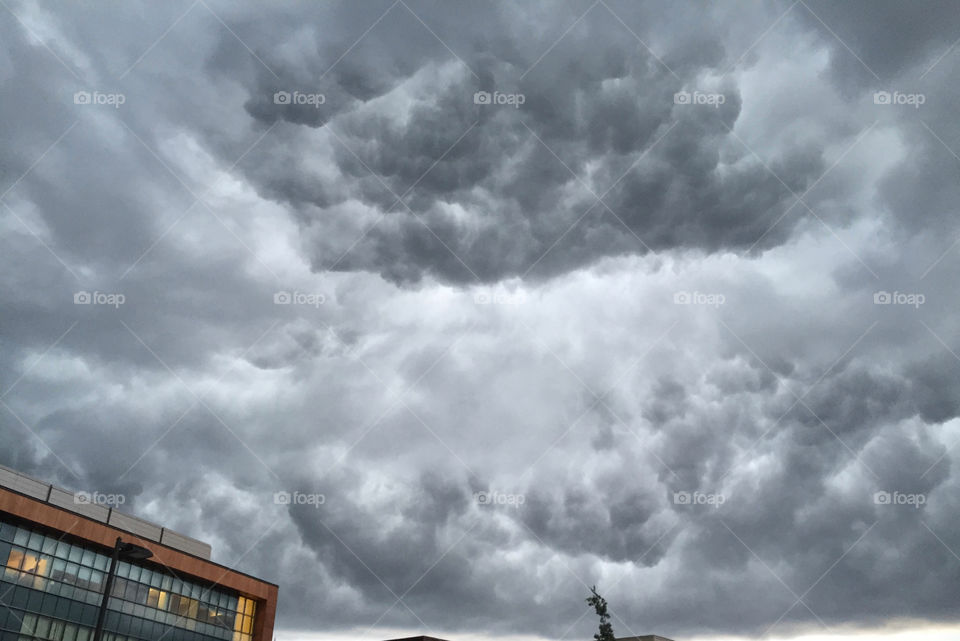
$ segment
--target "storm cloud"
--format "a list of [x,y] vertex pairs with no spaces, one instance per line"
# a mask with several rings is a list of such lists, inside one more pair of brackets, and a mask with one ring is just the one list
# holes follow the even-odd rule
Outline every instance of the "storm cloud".
[[[960,14],[951,3],[772,3],[767,5],[598,2],[454,3],[410,0],[256,5],[213,1],[74,5],[9,0],[0,9],[0,360],[0,463],[72,488],[126,493],[130,511],[211,542],[215,559],[280,584],[279,633],[352,631],[367,640],[397,628],[425,634],[534,634],[553,639],[589,638],[595,625],[582,600],[595,583],[610,602],[617,633],[762,635],[879,626],[896,619],[957,624],[954,587],[960,577],[956,457],[960,431],[957,201]],[[311,503],[277,504],[281,491],[324,497]]]

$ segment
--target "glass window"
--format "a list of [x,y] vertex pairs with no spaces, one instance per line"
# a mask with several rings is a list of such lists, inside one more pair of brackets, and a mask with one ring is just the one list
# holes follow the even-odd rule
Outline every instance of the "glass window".
[[65,569],[63,581],[71,585],[76,584],[77,576],[79,572],[79,565],[75,563],[67,563]]
[[83,549],[76,545],[71,545],[68,557],[69,561],[75,563],[79,563],[82,558],[83,553]]
[[70,603],[68,599],[62,598],[58,598],[54,610],[54,615],[59,618],[64,619],[68,617]]
[[102,554],[96,554],[95,557],[93,566],[98,570],[103,571],[107,571],[110,563],[110,558]]
[[29,531],[18,527],[16,530],[14,537],[14,543],[21,546],[25,546],[29,538]]
[[78,571],[78,576],[77,585],[86,589],[89,589],[90,585],[90,581],[92,573],[91,569],[87,567],[80,567]]
[[6,568],[5,575],[9,580],[16,580],[18,575],[17,572],[21,566],[25,555],[23,550],[16,548],[11,548],[6,560],[5,565]]
[[68,618],[73,621],[79,622],[82,618],[83,606],[82,604],[76,602],[72,602],[70,606],[70,613]]
[[39,551],[42,547],[43,539],[44,539],[43,535],[37,532],[33,532],[30,534],[29,541],[27,547]]
[[160,587],[165,591],[171,591],[172,586],[173,582],[173,577],[167,575],[163,575]]
[[83,606],[83,613],[81,617],[81,622],[90,626],[94,626],[97,620],[99,608],[95,605],[89,604]]
[[137,592],[138,584],[132,581],[127,581],[125,586],[125,590],[123,598],[129,601],[136,601]]
[[75,591],[76,591],[74,587],[65,583],[60,584],[59,596],[66,598],[73,598]]
[[138,566],[131,565],[127,575],[130,579],[134,581],[138,581],[140,577],[142,569]]
[[14,537],[15,527],[7,523],[0,523],[0,540],[11,542]]
[[92,568],[94,562],[95,554],[92,550],[87,549],[83,551],[82,557],[81,564]]
[[66,565],[66,561],[58,558],[54,558],[51,565],[51,570],[50,574],[51,578],[59,581],[62,580],[65,572]]
[[57,540],[52,537],[44,537],[41,550],[44,554],[53,555],[56,549],[57,545]]
[[116,572],[116,576],[123,577],[125,578],[129,576],[130,568],[130,564],[124,561],[118,563]]
[[64,631],[65,623],[62,621],[54,620],[51,624],[50,633],[48,638],[54,641],[60,641],[62,637]]
[[69,555],[70,544],[62,540],[57,543],[55,555],[60,558],[67,559]]
[[36,636],[44,639],[49,638],[51,619],[44,617],[38,617],[34,633]]
[[37,619],[36,615],[30,614],[25,614],[22,619],[21,623],[20,632],[27,634],[33,634],[34,630],[36,626]]
[[77,632],[77,626],[72,623],[65,623],[62,641],[75,641]]
[[85,627],[77,627],[76,641],[88,641],[90,634],[90,629]]
[[161,599],[161,595],[165,598],[165,593],[163,593],[159,590],[155,588],[149,588],[146,604],[150,607],[164,609],[159,604]]

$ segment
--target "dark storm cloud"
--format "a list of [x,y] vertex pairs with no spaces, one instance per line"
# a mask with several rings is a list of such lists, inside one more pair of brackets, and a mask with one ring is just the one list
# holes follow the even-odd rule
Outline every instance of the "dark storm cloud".
[[[685,6],[625,3],[290,3],[263,8],[215,3],[70,7],[23,2],[0,12],[1,142],[0,275],[0,462],[73,488],[123,492],[133,512],[212,542],[216,559],[281,584],[279,628],[323,631],[375,624],[419,630],[590,637],[590,618],[577,621],[588,585],[598,583],[611,602],[618,634],[761,633],[771,626],[857,625],[899,617],[952,621],[951,588],[957,581],[957,397],[956,198],[956,17],[947,5]],[[870,95],[878,89],[927,92],[923,108],[877,106]],[[81,89],[124,92],[121,109],[75,106],[72,94]],[[73,305],[78,290],[124,293],[120,308]],[[879,290],[924,293],[921,307],[872,304]],[[477,91],[523,94],[521,106],[474,104]],[[276,504],[276,491],[321,493],[320,506]],[[722,306],[674,305],[677,292],[724,295]],[[923,495],[923,508],[874,502],[880,491]],[[681,91],[724,95],[721,105],[675,103]],[[274,93],[323,94],[323,104],[277,104]],[[324,298],[315,305],[273,304],[278,292]],[[724,498],[719,506],[678,501],[683,493]],[[513,497],[513,504],[480,503],[479,492]]]
[[[611,255],[683,247],[717,250],[775,246],[788,238],[794,220],[788,219],[771,230],[791,201],[791,192],[803,192],[825,169],[819,149],[798,147],[767,161],[776,176],[760,162],[743,162],[731,171],[722,166],[721,147],[738,143],[729,131],[736,126],[742,100],[733,81],[702,87],[706,74],[732,62],[721,44],[708,34],[676,44],[665,56],[676,63],[683,76],[648,50],[604,7],[593,8],[559,41],[542,40],[535,47],[508,24],[510,9],[497,5],[477,18],[479,35],[464,36],[457,12],[432,9],[433,28],[456,45],[464,64],[452,70],[449,51],[398,6],[375,28],[386,37],[357,47],[362,73],[393,81],[371,80],[366,84],[379,89],[358,97],[349,85],[359,79],[330,73],[311,84],[309,72],[335,63],[320,51],[307,51],[306,67],[282,70],[280,80],[262,68],[246,109],[258,120],[319,126],[327,122],[338,131],[335,157],[342,178],[358,184],[349,196],[375,207],[381,219],[356,235],[362,239],[316,238],[309,252],[315,270],[370,270],[396,282],[418,281],[427,273],[453,282],[489,281],[528,272],[548,277]],[[271,148],[288,160],[275,166],[284,175],[254,175],[267,196],[295,205],[306,227],[323,226],[351,211],[333,211],[332,187],[318,176],[298,178],[306,149]],[[272,102],[279,87],[307,87],[329,98],[320,109]],[[369,102],[394,91],[415,102],[402,123],[379,113]],[[523,94],[521,108],[473,104],[475,91]],[[445,65],[450,81],[420,96],[423,80],[401,88],[415,72],[437,71]],[[718,106],[674,104],[675,92],[719,92],[725,101]],[[542,11],[527,19],[562,34],[558,18]],[[453,218],[448,206],[456,203],[466,214]],[[500,34],[497,47],[483,41],[491,33]],[[343,243],[358,243],[342,261]],[[617,8],[636,18],[632,7]],[[537,60],[547,46],[551,55]]]

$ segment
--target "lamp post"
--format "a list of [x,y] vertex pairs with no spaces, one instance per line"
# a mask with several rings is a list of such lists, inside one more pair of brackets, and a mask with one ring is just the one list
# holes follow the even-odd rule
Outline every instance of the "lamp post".
[[119,559],[140,560],[148,559],[154,554],[146,548],[127,542],[123,542],[119,536],[115,544],[109,569],[104,587],[103,596],[92,641],[101,641],[108,603],[116,571],[116,567]]

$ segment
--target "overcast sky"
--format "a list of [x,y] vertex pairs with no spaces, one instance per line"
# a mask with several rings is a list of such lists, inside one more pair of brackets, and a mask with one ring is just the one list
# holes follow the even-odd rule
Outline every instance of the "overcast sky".
[[956,624],[960,557],[960,328],[957,281],[960,264],[960,10],[955,2],[449,2],[422,0],[238,3],[217,0],[71,3],[1,0],[0,19],[0,463],[70,488],[123,497],[123,509],[212,543],[214,559],[280,584],[279,638],[379,640],[399,631],[468,640],[503,636],[584,641],[598,624],[583,600],[594,583],[610,602],[616,635],[655,633],[675,638],[840,638],[893,625],[917,639]]

